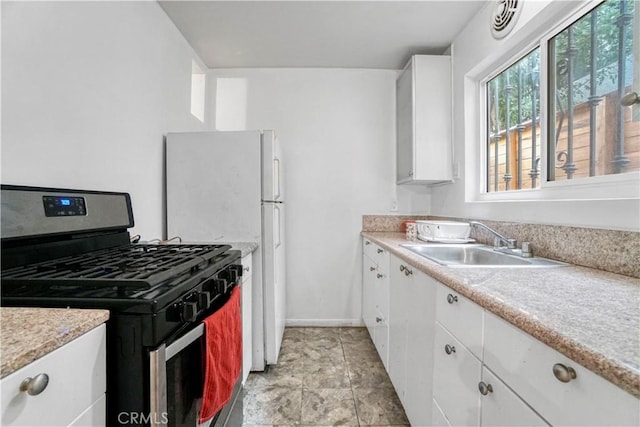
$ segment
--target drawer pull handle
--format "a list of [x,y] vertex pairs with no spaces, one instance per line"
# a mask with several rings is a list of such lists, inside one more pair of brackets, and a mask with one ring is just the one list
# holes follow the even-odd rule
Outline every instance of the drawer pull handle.
[[25,378],[20,385],[20,391],[22,392],[26,391],[30,395],[34,396],[39,394],[45,390],[48,384],[49,380],[49,376],[44,373],[40,373],[33,378],[29,377]]
[[448,294],[447,296],[447,300],[449,304],[453,304],[453,303],[458,301],[458,297],[451,294]]
[[448,344],[446,344],[445,347],[445,352],[449,355],[456,352],[455,347]]
[[572,380],[577,378],[577,372],[572,368],[559,363],[558,363],[553,366],[553,373],[556,378],[560,381],[564,383],[568,383]]
[[493,389],[491,384],[487,384],[481,381],[478,385],[478,388],[481,394],[486,396],[488,394],[493,392]]
[[383,250],[381,249],[377,249],[377,253],[379,254],[383,253]]
[[400,265],[400,271],[405,273],[406,276],[413,274],[412,270],[407,267],[403,265]]
[[376,268],[371,266],[370,269],[370,271],[375,271]]
[[383,319],[380,317],[376,317],[376,321],[377,323],[381,323]]
[[378,280],[379,279],[384,277],[382,274],[378,273],[377,276]]

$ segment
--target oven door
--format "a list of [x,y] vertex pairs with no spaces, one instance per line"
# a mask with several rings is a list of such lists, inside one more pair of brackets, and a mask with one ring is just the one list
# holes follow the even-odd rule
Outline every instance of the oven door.
[[196,426],[201,404],[203,379],[202,348],[202,338],[204,327],[201,323],[167,347],[164,343],[149,354],[150,407],[151,425],[173,425]]
[[[164,344],[149,353],[150,367],[150,424],[156,426],[197,426],[202,400],[204,371],[202,357],[203,353],[202,349],[204,329],[204,324],[199,324],[194,328],[168,346]],[[241,374],[234,388],[232,397],[228,404],[216,415],[210,425],[218,427],[226,425],[228,419],[242,417]]]

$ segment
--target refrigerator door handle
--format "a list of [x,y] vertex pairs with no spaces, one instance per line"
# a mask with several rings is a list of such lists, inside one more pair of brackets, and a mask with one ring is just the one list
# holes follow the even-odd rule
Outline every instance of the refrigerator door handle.
[[276,157],[275,156],[274,160],[274,200],[278,200],[279,199],[281,194],[280,189],[280,159]]
[[274,222],[277,227],[277,231],[276,236],[277,239],[275,243],[275,248],[278,248],[281,244],[281,227],[280,220],[281,222],[280,207],[278,206],[274,206],[274,212],[276,213],[276,217],[274,218]]

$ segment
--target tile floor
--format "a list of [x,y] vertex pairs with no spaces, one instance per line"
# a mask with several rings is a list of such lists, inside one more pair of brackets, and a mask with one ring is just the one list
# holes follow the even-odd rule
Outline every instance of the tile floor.
[[263,373],[251,373],[245,385],[244,396],[244,426],[409,426],[407,418],[374,346],[365,328],[286,328],[278,364]]

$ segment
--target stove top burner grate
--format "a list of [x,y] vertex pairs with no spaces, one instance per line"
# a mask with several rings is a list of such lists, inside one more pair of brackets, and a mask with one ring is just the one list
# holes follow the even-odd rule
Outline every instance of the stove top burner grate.
[[165,245],[135,244],[113,248],[31,264],[2,271],[2,285],[25,284],[56,286],[61,285],[95,287],[113,287],[135,289],[149,289],[167,281],[183,275],[193,273],[206,267],[217,257],[232,248],[228,245],[199,245],[195,244]]

